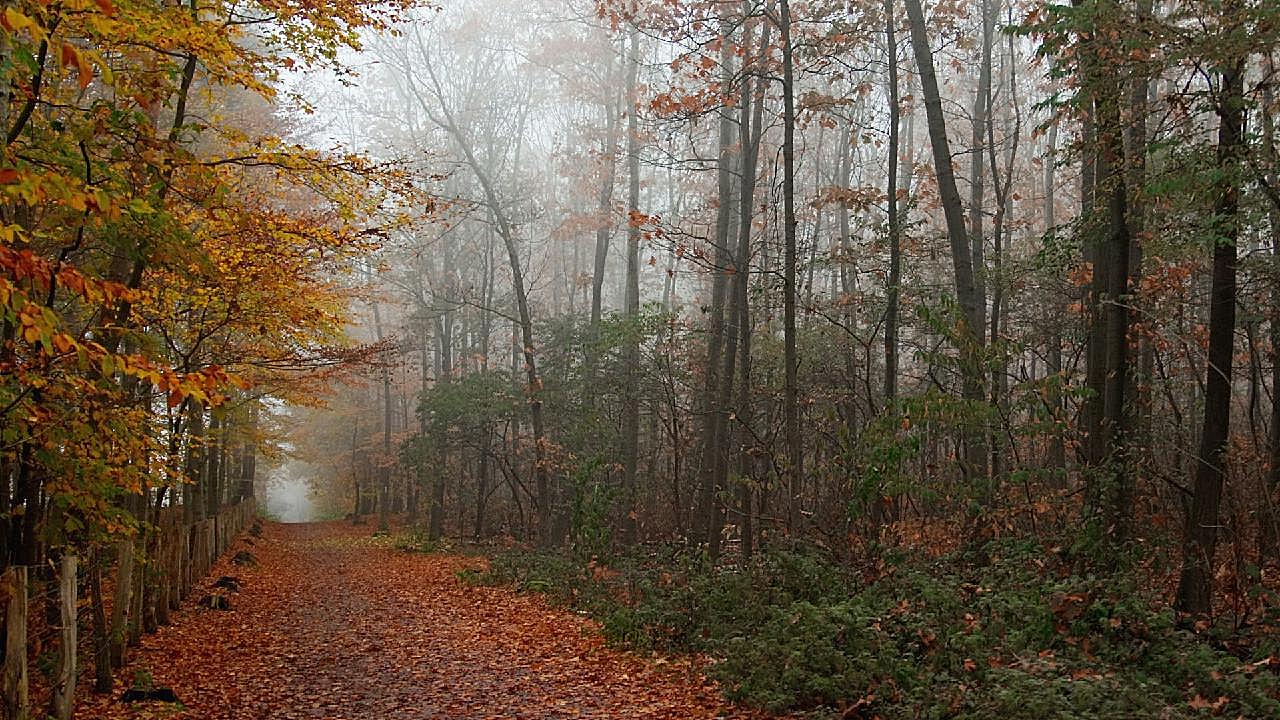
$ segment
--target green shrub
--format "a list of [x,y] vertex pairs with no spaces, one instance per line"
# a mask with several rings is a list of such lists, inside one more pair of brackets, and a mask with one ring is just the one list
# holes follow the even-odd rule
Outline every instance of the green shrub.
[[1030,720],[1227,717],[1280,717],[1280,680],[1274,667],[1242,660],[1215,647],[1203,637],[1178,628],[1171,612],[1137,575],[1120,573],[1105,577],[1082,577],[1064,573],[1043,546],[1026,543],[993,543],[983,554],[989,561],[977,567],[958,558],[889,558],[878,578],[867,583],[818,549],[800,546],[771,548],[744,567],[713,567],[701,556],[676,548],[654,548],[620,557],[612,568],[578,563],[554,554],[515,552],[497,556],[483,580],[546,593],[553,601],[584,609],[599,621],[609,643],[645,650],[706,653],[715,660],[708,670],[730,699],[775,711],[802,710],[891,718],[1026,718]]

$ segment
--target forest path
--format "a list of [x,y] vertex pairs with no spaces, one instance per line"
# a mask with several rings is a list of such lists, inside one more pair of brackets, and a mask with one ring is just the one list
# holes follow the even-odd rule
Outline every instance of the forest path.
[[246,548],[258,559],[255,567],[235,567],[224,557],[200,588],[208,588],[219,575],[237,576],[242,587],[230,597],[230,611],[205,610],[193,605],[206,591],[198,588],[171,625],[146,638],[117,679],[116,697],[144,670],[157,686],[172,687],[187,709],[178,713],[157,711],[159,706],[129,708],[105,697],[85,694],[77,717],[110,718],[293,719],[388,720],[510,718],[693,718],[738,717],[688,662],[655,662],[606,648],[590,621],[504,588],[473,587],[457,579],[458,570],[483,566],[483,560],[458,556],[409,554],[395,549],[387,538],[371,538],[371,528],[339,523],[295,525],[267,524],[261,537],[240,539],[233,549]]

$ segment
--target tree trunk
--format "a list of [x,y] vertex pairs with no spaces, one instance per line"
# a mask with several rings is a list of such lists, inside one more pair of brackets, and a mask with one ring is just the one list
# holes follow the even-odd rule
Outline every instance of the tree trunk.
[[474,522],[474,540],[481,541],[486,535],[486,513],[490,488],[489,481],[490,477],[490,456],[493,432],[487,422],[477,429],[484,437],[479,450],[478,475],[478,483]]
[[795,531],[798,522],[797,491],[803,480],[803,440],[800,427],[796,323],[797,221],[795,207],[795,129],[794,64],[791,34],[791,16],[789,0],[779,0],[780,20],[779,26],[783,71],[783,142],[782,146],[784,225],[784,262],[783,293],[784,315],[784,367],[785,379],[784,422],[787,451],[786,473],[784,486],[788,496],[786,506],[788,530]]
[[[449,430],[444,421],[438,419],[434,428],[438,461],[432,489],[431,509],[429,515],[429,537],[434,540],[443,537],[443,527],[445,492],[445,482],[451,471],[449,466],[451,454]],[[452,382],[453,370],[453,328],[452,315],[447,313],[437,320],[437,342],[440,365],[440,370],[437,380],[437,386],[443,386]]]
[[[1085,91],[1092,100],[1093,132],[1097,151],[1093,158],[1096,200],[1106,202],[1100,209],[1107,214],[1096,222],[1093,265],[1095,309],[1090,337],[1088,382],[1094,393],[1094,408],[1087,420],[1089,459],[1087,512],[1097,530],[1112,546],[1127,541],[1132,486],[1126,454],[1128,424],[1126,398],[1129,372],[1128,355],[1130,234],[1128,224],[1128,193],[1125,175],[1121,99],[1123,83],[1114,69],[1091,60],[1105,50],[1092,35],[1088,37],[1083,51],[1092,59],[1084,63]],[[1108,2],[1098,6],[1099,17],[1095,26],[1103,30],[1120,19],[1118,6]]]
[[[1263,99],[1261,106],[1264,156],[1271,171],[1267,174],[1267,182],[1271,189],[1268,219],[1270,227],[1272,250],[1271,268],[1274,274],[1271,288],[1269,325],[1271,350],[1272,380],[1269,450],[1270,464],[1260,522],[1259,549],[1262,557],[1280,561],[1280,455],[1280,173],[1276,169],[1280,156],[1276,147],[1276,126],[1273,113],[1274,92],[1269,82],[1263,86]],[[1268,62],[1272,78],[1276,74],[1270,56]]]
[[[920,0],[905,0],[924,102],[939,194],[945,217],[953,265],[955,294],[964,316],[958,342],[963,383],[963,397],[976,405],[984,400],[984,374],[981,360],[983,340],[982,334],[983,302],[976,283],[962,201],[957,188],[938,83]],[[985,469],[986,457],[981,428],[966,432],[965,462],[961,466],[966,478],[972,480],[978,478]]]
[[[1131,239],[1129,270],[1131,276],[1130,284],[1136,296],[1142,288],[1144,244],[1146,226],[1145,195],[1148,139],[1147,125],[1149,116],[1148,99],[1150,80],[1148,76],[1136,73],[1129,80],[1128,111],[1126,144],[1128,148],[1126,167],[1126,185],[1129,193],[1127,219]],[[1142,455],[1132,460],[1144,463],[1152,460],[1153,439],[1150,435],[1152,405],[1150,389],[1151,381],[1148,370],[1152,366],[1151,357],[1153,350],[1147,332],[1138,341],[1139,362],[1130,371],[1132,379],[1131,437],[1134,453]],[[1150,22],[1153,8],[1153,0],[1138,0],[1136,4],[1137,21],[1141,27]]]
[[[383,416],[382,420],[383,440],[383,456],[380,463],[380,475],[378,489],[378,532],[389,532],[390,499],[391,447],[391,422],[392,418],[390,380],[389,370],[386,366],[387,358],[383,358],[384,365],[381,370]],[[385,338],[379,305],[376,301],[372,307],[376,337],[380,344]]]
[[222,462],[223,436],[223,422],[220,409],[210,413],[208,429],[208,435],[210,446],[206,448],[207,466],[207,481],[204,494],[205,510],[204,516],[210,518],[216,517],[220,508],[220,482]]
[[[740,189],[737,255],[735,259],[736,274],[733,279],[734,306],[738,314],[736,324],[740,340],[738,350],[739,375],[735,414],[740,428],[736,471],[738,475],[741,551],[744,559],[752,556],[755,540],[752,436],[751,370],[752,327],[749,302],[749,291],[751,256],[751,236],[758,162],[762,133],[765,85],[762,80],[753,85],[748,77],[742,82],[739,142],[744,151],[742,163],[742,185]],[[767,23],[762,26],[758,49],[752,61],[758,65],[764,57],[770,42],[770,27]],[[743,3],[745,13],[749,8],[749,1]]]
[[191,525],[201,521],[206,517],[206,503],[204,499],[206,442],[205,437],[204,410],[198,403],[192,403],[188,409],[186,454],[184,468],[187,483],[183,487],[184,523]]
[[[1245,150],[1244,125],[1244,91],[1245,59],[1236,57],[1220,71],[1221,87],[1216,109],[1220,121],[1217,154],[1220,187],[1213,223],[1213,261],[1209,326],[1208,364],[1201,446],[1194,476],[1193,494],[1187,515],[1183,548],[1183,565],[1177,593],[1177,610],[1193,615],[1208,615],[1212,609],[1213,567],[1219,524],[1219,511],[1225,477],[1230,424],[1232,371],[1237,291],[1236,285],[1240,166]],[[1224,14],[1239,11],[1238,0],[1233,0],[1224,6]]]
[[614,102],[605,104],[606,124],[606,136],[601,157],[607,162],[607,169],[602,180],[597,201],[597,224],[592,281],[591,313],[590,322],[594,337],[598,331],[602,315],[602,298],[610,236],[612,232],[613,194],[616,174],[617,120],[618,111]]
[[354,489],[354,497],[353,520],[358,520],[363,511],[362,490],[358,466],[358,445],[359,419],[357,418],[352,426],[351,459],[351,467]]
[[978,328],[976,332],[981,341],[985,331],[987,287],[985,261],[985,236],[984,223],[985,201],[985,169],[984,156],[987,151],[986,141],[991,123],[991,103],[993,28],[991,9],[991,0],[981,0],[979,7],[981,26],[981,51],[977,86],[972,109],[972,127],[969,218],[972,259],[975,287],[978,298]]
[[[701,398],[702,428],[699,467],[699,484],[694,515],[695,541],[708,544],[720,531],[720,510],[717,498],[717,478],[722,475],[724,454],[723,444],[726,409],[717,403],[726,339],[725,306],[732,255],[728,247],[733,219],[734,123],[730,105],[726,104],[719,110],[717,188],[718,205],[716,215],[713,268],[706,375]],[[723,42],[720,55],[722,83],[728,86],[732,79],[732,42]],[[726,34],[731,24],[726,11],[722,11],[721,26]]]
[[639,213],[640,191],[640,171],[637,112],[637,78],[639,62],[639,31],[632,27],[630,34],[627,86],[627,118],[628,204],[630,220],[627,235],[625,310],[628,322],[627,343],[624,349],[625,378],[624,383],[622,440],[623,482],[623,495],[622,542],[627,545],[633,545],[637,538],[637,511],[636,504],[639,449],[640,392],[639,299],[639,258],[640,228],[635,217]]
[[[990,437],[990,478],[986,485],[985,504],[994,504],[1005,473],[1005,453],[1009,451],[1001,440],[1005,429],[1004,420],[1008,415],[1008,353],[1000,342],[1003,323],[1007,314],[1004,301],[1004,277],[1003,273],[1006,233],[1006,219],[1012,212],[1013,179],[1021,135],[1021,115],[1013,41],[1010,36],[1007,54],[1001,65],[1001,86],[1008,80],[1009,102],[1013,113],[1012,127],[1006,110],[1004,124],[1008,148],[1002,172],[997,156],[994,129],[994,122],[990,83],[987,88],[988,95],[987,148],[996,207],[992,225],[993,252],[991,274],[990,344],[995,351],[990,381],[990,399],[995,418]],[[999,6],[984,4],[988,12],[985,22],[988,30],[994,25]]]
[[[1046,324],[1051,328],[1047,339],[1046,360],[1047,370],[1050,375],[1045,401],[1054,420],[1054,425],[1050,435],[1046,461],[1050,487],[1061,490],[1067,486],[1065,433],[1062,425],[1065,421],[1062,391],[1063,379],[1063,339],[1060,326],[1067,309],[1056,301],[1059,289],[1055,286],[1052,290],[1055,301],[1050,308],[1051,317],[1046,318]],[[1056,155],[1057,123],[1051,123],[1047,132],[1044,165],[1045,194],[1043,212],[1046,237],[1056,234],[1056,199],[1055,192],[1057,159]]]
[[889,109],[888,159],[886,187],[889,266],[885,320],[884,353],[885,357],[884,378],[884,395],[887,405],[891,406],[895,402],[897,394],[898,356],[898,332],[901,273],[901,251],[900,222],[898,204],[898,186],[900,127],[900,106],[896,28],[897,20],[894,10],[895,0],[885,0]]

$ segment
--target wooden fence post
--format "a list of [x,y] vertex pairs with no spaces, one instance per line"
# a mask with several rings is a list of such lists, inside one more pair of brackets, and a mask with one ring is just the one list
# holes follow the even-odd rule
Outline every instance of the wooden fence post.
[[78,557],[72,554],[64,554],[60,562],[59,577],[61,616],[60,641],[60,661],[53,696],[54,714],[58,720],[70,720],[73,713],[75,688],[78,676],[77,671],[77,629],[78,625],[77,604],[78,599],[77,576]]
[[152,610],[155,622],[159,626],[164,626],[170,624],[169,611],[169,599],[171,566],[169,560],[171,555],[169,526],[173,514],[166,509],[159,517],[156,530],[157,536],[155,558],[155,586],[153,606]]
[[119,558],[111,623],[110,656],[112,667],[119,668],[124,666],[132,597],[134,558],[134,541],[131,536],[120,543]]
[[5,643],[6,652],[4,666],[4,698],[8,719],[13,720],[26,720],[29,716],[29,693],[27,655],[28,569],[24,566],[12,566],[4,574],[4,587],[8,595],[8,606],[6,616],[7,637]]
[[185,547],[185,539],[180,516],[175,513],[172,517],[172,523],[169,529],[170,561],[170,586],[168,597],[170,610],[178,610],[184,593],[182,587],[183,568],[184,564],[183,551]]

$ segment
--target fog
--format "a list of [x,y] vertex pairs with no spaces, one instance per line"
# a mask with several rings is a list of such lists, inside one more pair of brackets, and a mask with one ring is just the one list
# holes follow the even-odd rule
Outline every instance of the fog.
[[310,481],[310,473],[304,464],[295,462],[287,464],[273,472],[266,484],[266,495],[265,502],[267,513],[272,517],[286,523],[302,523],[317,519],[312,497],[313,491]]
[[[584,2],[452,0],[364,38],[347,75],[298,75],[291,86],[312,99],[313,113],[295,113],[296,133],[318,147],[354,148],[398,170],[420,193],[372,219],[381,244],[353,269],[350,338],[373,357],[321,407],[303,409],[299,445],[326,513],[403,515],[437,535],[510,535],[549,543],[684,538],[718,549],[811,529],[842,536],[898,513],[904,500],[989,504],[1015,488],[1008,478],[1032,477],[1049,492],[1074,471],[1069,451],[1085,438],[1112,440],[1134,386],[1179,425],[1195,414],[1176,400],[1203,387],[1199,351],[1161,357],[1148,347],[1142,373],[1166,373],[1160,399],[1148,384],[1118,385],[1137,365],[1124,350],[1102,355],[1103,333],[1138,321],[1167,350],[1194,332],[1163,304],[1134,309],[1100,302],[1138,287],[1144,236],[1189,239],[1188,222],[1212,215],[1214,190],[1198,186],[1180,204],[1199,209],[1186,217],[1124,188],[1137,177],[1159,189],[1197,174],[1153,149],[1184,145],[1215,158],[1212,83],[1185,63],[1140,65],[1142,37],[1125,39],[1126,62],[1095,67],[1083,61],[1101,41],[999,0],[952,3]],[[1195,257],[1167,274],[1181,284],[1198,256],[1186,245],[1153,248],[1153,257]],[[1207,287],[1183,284],[1179,298],[1202,321]],[[1172,452],[1153,459],[1170,478],[1188,474],[1184,456]],[[1034,504],[1035,489],[1023,485],[1013,502]],[[1093,445],[1085,463],[1101,463],[1105,447]],[[1130,73],[1143,81],[1120,99]]]

